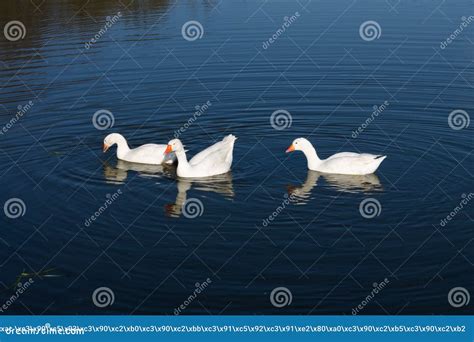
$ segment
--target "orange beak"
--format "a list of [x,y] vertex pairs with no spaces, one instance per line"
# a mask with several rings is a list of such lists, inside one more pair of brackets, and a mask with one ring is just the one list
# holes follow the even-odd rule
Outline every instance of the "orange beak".
[[289,153],[295,151],[295,148],[293,144],[289,146],[285,152],[285,153]]
[[172,151],[172,147],[171,145],[167,145],[167,147],[164,153],[164,154],[168,154],[172,152],[173,150]]
[[104,143],[103,146],[103,151],[104,153],[108,150],[110,146]]

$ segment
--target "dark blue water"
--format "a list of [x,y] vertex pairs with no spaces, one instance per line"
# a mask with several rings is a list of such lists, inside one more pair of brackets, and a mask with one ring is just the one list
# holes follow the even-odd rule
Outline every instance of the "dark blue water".
[[[5,303],[30,277],[33,283],[1,312],[9,314],[172,314],[182,305],[181,314],[349,314],[364,301],[360,314],[464,314],[472,311],[472,303],[450,304],[450,290],[459,287],[474,295],[473,260],[473,124],[450,127],[448,117],[455,110],[463,110],[461,120],[473,115],[473,22],[442,49],[442,44],[473,12],[471,1],[219,1],[132,1],[126,6],[115,1],[19,3],[13,0],[0,3],[1,25],[17,19],[26,27],[26,37],[13,42],[0,35],[0,124],[10,126],[0,134],[1,205],[20,198],[20,216],[0,212],[0,303]],[[192,118],[196,118],[180,135],[191,156],[229,133],[237,135],[232,172],[214,179],[186,181],[177,179],[174,167],[148,166],[117,162],[113,151],[102,155],[102,139],[110,132],[121,132],[133,147],[149,142],[165,143]],[[297,136],[311,140],[322,158],[344,150],[388,155],[375,175],[360,177],[325,175],[307,171],[303,154],[283,152]],[[191,42],[183,38],[181,26],[192,19],[202,24],[202,37]],[[113,114],[114,126],[101,131],[92,124],[93,114],[105,109]],[[102,286],[113,293],[114,303],[101,308],[94,303],[93,292]],[[378,38],[363,40],[358,30],[365,21],[375,21],[380,27]],[[270,301],[272,290],[283,286],[291,296],[282,308]],[[276,110],[286,110],[292,122],[273,129],[270,118]],[[89,48],[85,46],[120,10],[121,15]],[[359,207],[364,199],[375,203],[375,212],[362,215]],[[185,203],[197,203],[198,216],[183,212]],[[467,203],[447,221],[443,222],[464,199]],[[20,105],[26,112],[10,125]],[[374,116],[374,105],[385,109]],[[358,128],[370,118],[369,124],[359,132]],[[206,111],[196,115],[209,100]],[[383,282],[383,288],[367,300]]]

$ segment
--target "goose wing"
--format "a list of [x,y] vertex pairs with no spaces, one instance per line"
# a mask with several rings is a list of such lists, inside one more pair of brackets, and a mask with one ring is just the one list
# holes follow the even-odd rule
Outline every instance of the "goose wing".
[[212,145],[195,155],[189,162],[190,165],[194,166],[202,163],[206,161],[211,164],[215,164],[220,162],[224,162],[228,159],[229,151],[232,156],[232,152],[233,144],[236,138],[232,135],[227,135],[223,140],[216,143]]

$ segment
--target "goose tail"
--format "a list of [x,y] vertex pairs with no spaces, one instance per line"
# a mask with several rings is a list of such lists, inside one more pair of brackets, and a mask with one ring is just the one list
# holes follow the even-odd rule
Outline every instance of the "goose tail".
[[226,136],[223,140],[224,141],[229,142],[233,142],[238,139],[236,138],[238,137],[236,137],[232,134],[230,134]]
[[233,155],[234,142],[238,139],[234,136],[235,135],[229,134],[223,140],[227,145],[227,152],[225,160],[229,165],[229,170],[230,168],[231,163],[232,165]]

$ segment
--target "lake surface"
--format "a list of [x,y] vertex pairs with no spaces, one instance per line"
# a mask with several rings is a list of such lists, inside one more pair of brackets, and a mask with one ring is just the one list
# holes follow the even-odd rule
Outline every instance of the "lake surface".
[[[19,19],[26,29],[24,38],[11,41],[0,35],[0,153],[1,204],[0,259],[1,303],[6,303],[19,287],[32,282],[2,313],[13,314],[465,314],[473,310],[465,298],[474,292],[473,125],[467,122],[473,112],[473,61],[474,23],[469,23],[448,43],[443,43],[473,14],[471,1],[368,1],[124,1],[65,1],[21,4],[11,0],[0,3],[1,24]],[[102,139],[111,132],[121,132],[133,147],[146,143],[165,143],[178,134],[191,156],[230,133],[237,135],[232,172],[215,178],[189,181],[177,179],[175,168],[117,162],[114,149],[102,154]],[[388,155],[375,175],[360,177],[325,175],[307,171],[302,153],[283,153],[295,137],[308,137],[322,158],[343,150]],[[373,21],[367,32],[358,30],[366,21]],[[197,31],[181,29],[189,20]],[[97,111],[104,120],[92,122]]]

